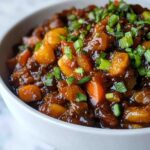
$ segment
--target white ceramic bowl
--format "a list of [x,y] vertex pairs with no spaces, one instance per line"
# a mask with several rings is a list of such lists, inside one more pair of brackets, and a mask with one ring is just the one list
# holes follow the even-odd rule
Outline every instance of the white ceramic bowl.
[[[33,134],[43,141],[54,146],[58,150],[150,150],[150,128],[146,128],[140,129],[130,130],[100,129],[75,125],[60,121],[56,119],[47,116],[35,110],[24,103],[19,99],[10,91],[8,81],[8,71],[6,66],[6,62],[8,58],[12,55],[12,46],[20,40],[22,36],[26,34],[31,28],[35,27],[46,19],[51,15],[64,9],[74,6],[82,8],[90,4],[104,5],[108,0],[70,0],[72,1],[67,1],[54,5],[52,5],[37,12],[27,17],[18,23],[7,32],[0,44],[0,92],[8,108],[12,113],[17,120],[21,123],[24,128],[26,128]],[[138,3],[149,8],[150,4],[150,0],[140,0],[132,1],[134,0],[129,0],[128,3]]]

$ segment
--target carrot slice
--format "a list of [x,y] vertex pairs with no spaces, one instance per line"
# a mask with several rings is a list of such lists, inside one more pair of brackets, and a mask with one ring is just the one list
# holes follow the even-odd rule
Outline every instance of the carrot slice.
[[113,57],[112,62],[112,64],[110,68],[109,72],[111,76],[119,76],[124,74],[126,69],[127,69],[128,66],[130,61],[129,58],[128,54],[126,53],[120,52],[116,52]]
[[37,101],[41,99],[41,92],[39,87],[35,85],[27,85],[20,87],[18,90],[18,94],[21,99],[26,102],[30,102]]
[[91,103],[95,106],[100,102],[102,102],[104,100],[105,96],[104,88],[102,82],[102,78],[100,74],[96,74],[96,75],[92,77],[92,80],[88,82],[86,86],[87,90],[88,93],[91,98]]
[[18,63],[23,66],[27,63],[28,58],[31,56],[31,52],[28,50],[23,51],[20,55],[19,53],[18,59]]

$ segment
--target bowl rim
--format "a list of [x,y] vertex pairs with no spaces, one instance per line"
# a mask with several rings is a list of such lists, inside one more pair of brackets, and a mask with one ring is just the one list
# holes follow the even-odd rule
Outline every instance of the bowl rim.
[[[90,134],[107,135],[116,136],[120,136],[125,135],[123,136],[132,135],[149,134],[150,132],[150,128],[132,129],[114,129],[102,128],[88,127],[65,122],[51,117],[44,114],[33,108],[22,101],[11,91],[5,83],[0,74],[0,86],[2,90],[0,90],[0,94],[3,90],[10,96],[11,96],[15,103],[25,111],[37,118],[43,120],[48,123],[67,129],[73,130],[73,131],[85,133]],[[39,13],[45,10],[46,9],[59,6],[65,3],[67,4],[69,2],[76,2],[73,0],[64,0],[61,2],[56,2],[45,7],[45,6],[31,13],[20,19],[8,28],[6,32],[3,34],[2,35],[0,41],[0,48],[1,46],[1,45],[7,36],[12,31],[24,21],[25,21],[38,13]],[[5,98],[3,98],[4,100],[5,102]]]

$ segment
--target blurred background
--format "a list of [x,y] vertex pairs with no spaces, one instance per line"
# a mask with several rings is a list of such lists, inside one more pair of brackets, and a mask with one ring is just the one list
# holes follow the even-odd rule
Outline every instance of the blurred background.
[[[19,125],[11,115],[0,97],[0,150],[55,150],[49,145],[47,145],[38,141],[33,137],[32,137],[25,132],[25,129]],[[16,22],[20,19],[29,14],[43,7],[50,5],[54,3],[64,1],[62,0],[0,0],[0,40],[2,36],[15,22]]]

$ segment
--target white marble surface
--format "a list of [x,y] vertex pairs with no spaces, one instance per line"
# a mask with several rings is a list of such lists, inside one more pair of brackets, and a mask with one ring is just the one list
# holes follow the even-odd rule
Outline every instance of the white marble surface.
[[[9,112],[6,107],[1,98],[0,99],[0,150],[54,150],[48,145],[43,144],[45,143],[38,144],[36,144],[40,142],[36,140],[31,140],[30,136],[21,131],[23,130],[14,119]],[[7,30],[10,26],[23,17],[38,9],[56,2],[56,0],[0,0],[0,38]],[[57,2],[60,1],[64,1],[62,0],[57,0]],[[34,139],[33,136],[32,139]]]

